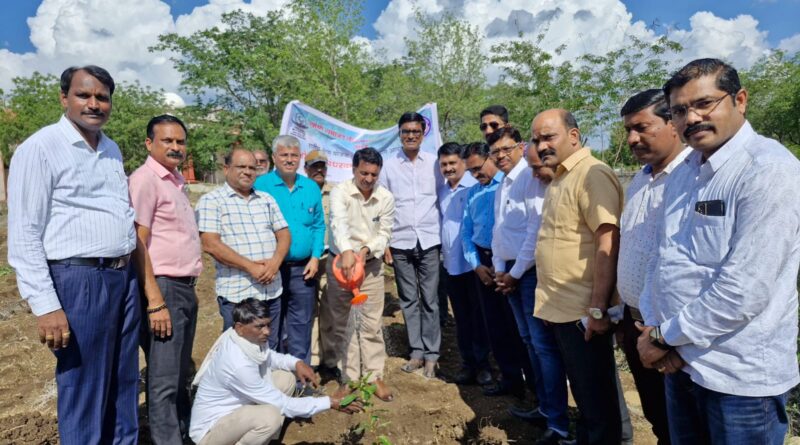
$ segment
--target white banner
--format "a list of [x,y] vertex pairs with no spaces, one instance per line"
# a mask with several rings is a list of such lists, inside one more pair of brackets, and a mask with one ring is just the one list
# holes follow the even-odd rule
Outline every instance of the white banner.
[[[356,150],[366,147],[373,147],[383,155],[384,162],[402,148],[397,125],[381,130],[368,130],[351,126],[296,100],[288,103],[282,117],[281,134],[295,135],[300,141],[303,166],[306,153],[313,150],[322,150],[328,156],[328,182],[337,183],[352,178],[352,157]],[[430,103],[417,110],[426,121],[426,128],[421,150],[435,155],[442,142],[439,128],[436,103]],[[301,167],[297,172],[305,174]]]

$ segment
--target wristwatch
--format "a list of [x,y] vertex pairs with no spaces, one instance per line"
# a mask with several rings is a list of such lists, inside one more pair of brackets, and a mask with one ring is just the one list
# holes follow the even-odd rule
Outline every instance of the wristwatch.
[[589,308],[588,311],[589,315],[592,319],[599,320],[603,319],[605,315],[604,311],[602,309],[598,308]]
[[660,326],[655,326],[649,333],[650,340],[652,344],[661,349],[668,350],[672,349],[672,347],[666,344],[662,334]]

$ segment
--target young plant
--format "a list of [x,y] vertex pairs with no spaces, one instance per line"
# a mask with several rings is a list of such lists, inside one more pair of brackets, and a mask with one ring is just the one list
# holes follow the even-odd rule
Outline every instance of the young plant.
[[376,384],[367,382],[371,375],[371,371],[357,380],[350,381],[348,384],[352,392],[340,401],[340,406],[345,407],[356,401],[361,403],[367,416],[366,420],[360,423],[354,432],[357,434],[369,433],[377,437],[372,445],[393,445],[387,436],[378,432],[388,426],[390,422],[382,420],[382,415],[389,411],[382,409],[376,409],[372,400],[373,395],[377,389]]

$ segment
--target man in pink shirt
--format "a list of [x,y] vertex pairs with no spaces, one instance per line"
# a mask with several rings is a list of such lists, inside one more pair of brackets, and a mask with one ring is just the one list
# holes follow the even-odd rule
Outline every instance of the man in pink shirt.
[[148,324],[142,324],[142,344],[147,362],[147,384],[146,393],[151,439],[154,444],[183,444],[182,436],[187,433],[191,405],[187,388],[187,382],[198,310],[195,283],[202,269],[201,250],[198,227],[185,187],[185,182],[178,168],[186,155],[186,127],[180,119],[168,114],[152,118],[147,126],[147,138],[145,142],[149,155],[145,162],[129,178],[130,198],[136,214],[135,223],[138,237],[148,248],[149,258],[145,258],[144,276],[140,277],[146,289],[152,290],[145,295],[162,295],[164,300],[147,302]]

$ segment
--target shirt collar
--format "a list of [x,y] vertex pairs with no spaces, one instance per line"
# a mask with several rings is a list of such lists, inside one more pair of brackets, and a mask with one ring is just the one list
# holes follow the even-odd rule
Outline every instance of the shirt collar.
[[345,183],[348,190],[346,190],[347,194],[351,196],[358,196],[362,201],[363,199],[365,203],[378,198],[376,198],[376,194],[380,185],[376,183],[375,187],[372,192],[369,199],[365,200],[361,192],[358,188],[355,183],[356,179],[353,178]]
[[[74,146],[82,142],[84,147],[85,148],[94,151],[89,144],[75,127],[65,114],[62,115],[57,125],[59,125],[70,144]],[[104,151],[104,140],[106,137],[101,130],[99,134],[97,149],[96,150],[98,153]]]
[[444,185],[448,191],[453,192],[463,188],[468,188],[477,183],[477,181],[466,171],[454,189],[452,188],[446,179]]
[[509,181],[513,182],[516,178],[524,169],[528,167],[527,163],[524,158],[521,157],[517,164],[514,167],[508,174],[507,177]]
[[502,182],[503,179],[505,175],[502,171],[498,170],[497,172],[492,179],[492,182],[489,184],[486,186]]
[[583,147],[571,155],[560,164],[558,170],[562,169],[568,172],[570,171],[583,160],[591,156],[591,150],[587,147]]
[[248,198],[243,197],[238,193],[226,182],[223,185],[225,195],[230,197],[231,196],[235,196],[244,199],[252,199],[255,197],[259,197],[257,190],[251,188],[251,192]]
[[[684,162],[686,158],[692,151],[691,147],[685,146],[677,155],[662,171],[655,175],[654,179],[665,175],[669,175],[677,166]],[[647,163],[642,169],[644,173],[652,177],[653,167]]]
[[713,172],[718,171],[728,160],[741,150],[742,147],[750,138],[754,133],[754,131],[748,121],[745,121],[741,128],[737,132],[736,134],[706,160]]
[[[408,156],[405,153],[401,147],[398,151],[398,157],[404,162],[412,162]],[[420,148],[420,149],[417,155],[416,160],[426,161],[426,156],[424,151]]]
[[[273,171],[269,173],[266,179],[271,181],[275,186],[283,186],[288,187],[282,177],[278,174],[277,170],[273,170]],[[303,185],[300,179],[300,174],[295,173],[296,177],[295,178],[294,188],[302,188]]]
[[157,174],[159,178],[163,179],[168,176],[172,176],[182,182],[183,178],[182,177],[177,169],[170,171],[156,160],[150,156],[148,156],[145,161],[145,165],[152,170]]

